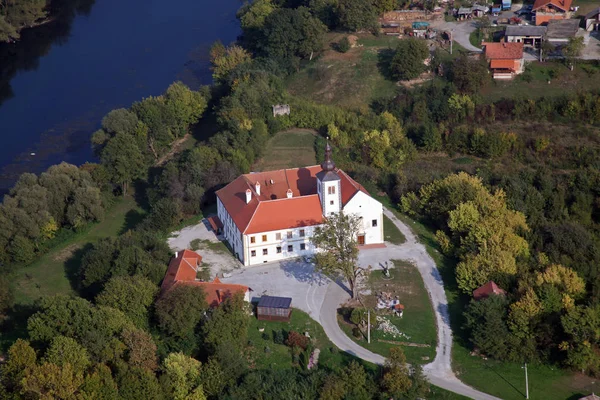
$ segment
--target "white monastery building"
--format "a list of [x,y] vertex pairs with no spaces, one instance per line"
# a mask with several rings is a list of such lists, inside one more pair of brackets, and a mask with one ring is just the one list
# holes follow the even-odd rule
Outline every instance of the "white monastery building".
[[320,226],[327,215],[342,211],[347,214],[355,214],[363,221],[357,239],[359,245],[384,243],[382,204],[371,197],[365,189],[341,170],[336,168],[331,158],[331,147],[327,144],[325,152],[325,161],[319,166],[313,166],[246,174],[239,177],[217,192],[218,216],[223,225],[223,235],[230,245],[234,253],[244,265],[248,266],[313,254],[315,249],[310,240],[316,227]]

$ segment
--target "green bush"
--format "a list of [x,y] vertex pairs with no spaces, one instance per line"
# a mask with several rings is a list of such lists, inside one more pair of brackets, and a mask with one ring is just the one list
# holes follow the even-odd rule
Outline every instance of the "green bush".
[[354,327],[356,328],[353,328],[352,333],[355,338],[359,338],[363,335],[362,334],[359,328],[358,327]]
[[196,251],[200,249],[201,241],[200,239],[193,239],[189,244],[191,250]]
[[342,53],[345,53],[350,50],[351,46],[350,42],[347,37],[343,37],[337,44],[337,50]]

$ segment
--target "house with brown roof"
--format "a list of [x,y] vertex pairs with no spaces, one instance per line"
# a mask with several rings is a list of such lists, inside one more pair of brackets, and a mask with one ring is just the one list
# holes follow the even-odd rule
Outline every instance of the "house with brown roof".
[[340,211],[358,215],[362,223],[356,239],[359,245],[383,243],[383,216],[381,203],[371,197],[364,187],[355,181],[343,171],[337,168],[331,158],[331,148],[328,142],[325,151],[325,160],[321,165],[246,174],[242,175],[223,188],[216,192],[217,198],[218,218],[222,221],[224,238],[228,241],[236,257],[246,266],[259,264],[314,254],[316,250],[310,240],[317,226],[322,225],[326,216]]
[[572,0],[536,0],[532,9],[534,16],[535,25],[546,25],[550,20],[565,19],[569,19],[571,15],[570,9],[572,4]]
[[250,302],[249,287],[237,284],[223,284],[217,277],[211,282],[201,281],[197,279],[197,273],[202,261],[202,257],[199,254],[187,249],[181,252],[176,252],[174,257],[170,261],[165,277],[162,282],[160,294],[162,295],[177,285],[190,285],[200,287],[203,289],[207,302],[210,307],[215,307],[222,303],[226,298],[231,296],[236,293],[243,293],[245,301]]
[[484,46],[484,54],[489,63],[489,67],[493,74],[493,79],[511,79],[516,75],[522,73],[524,69],[524,60],[523,56],[524,42],[503,42],[485,42],[481,44]]
[[485,284],[477,289],[473,291],[473,298],[476,300],[481,300],[488,297],[492,295],[498,295],[503,296],[507,293],[504,290],[497,286],[496,282],[490,281]]

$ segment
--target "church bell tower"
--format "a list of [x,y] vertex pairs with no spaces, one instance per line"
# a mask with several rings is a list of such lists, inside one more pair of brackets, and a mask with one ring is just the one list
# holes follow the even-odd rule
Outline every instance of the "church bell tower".
[[317,189],[320,199],[324,217],[332,213],[336,213],[340,211],[342,207],[341,200],[341,181],[339,176],[336,171],[335,164],[331,158],[332,150],[327,140],[325,151],[325,158],[321,166],[322,170],[317,175]]

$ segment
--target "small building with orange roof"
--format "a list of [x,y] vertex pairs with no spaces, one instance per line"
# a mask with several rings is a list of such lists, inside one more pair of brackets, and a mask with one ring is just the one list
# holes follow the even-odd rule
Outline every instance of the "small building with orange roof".
[[223,226],[223,235],[230,245],[236,257],[246,266],[254,265],[314,254],[316,250],[310,240],[317,227],[322,225],[327,216],[341,211],[359,216],[361,223],[356,239],[358,245],[379,244],[384,242],[383,227],[383,211],[381,203],[371,197],[364,187],[355,181],[343,171],[337,168],[331,157],[331,146],[327,143],[324,161],[321,165],[244,174],[216,192],[218,216]]
[[486,298],[492,295],[498,295],[503,296],[507,293],[504,290],[497,286],[496,282],[490,281],[485,284],[477,289],[473,291],[473,298],[476,300],[481,300]]
[[162,295],[177,285],[191,285],[201,287],[205,294],[207,303],[211,307],[215,307],[222,303],[226,298],[231,296],[236,293],[243,293],[245,301],[250,302],[250,288],[246,286],[238,284],[226,284],[221,282],[217,277],[211,282],[201,281],[197,279],[197,273],[202,261],[202,257],[193,251],[187,249],[180,252],[176,252],[175,255],[171,260],[164,279],[163,280],[160,293]]
[[572,0],[536,0],[532,9],[534,16],[535,25],[546,25],[551,20],[556,20],[569,19],[571,16],[571,10]]
[[489,63],[489,67],[492,72],[494,79],[511,79],[518,74],[522,73],[524,69],[524,59],[523,55],[524,43],[520,42],[485,42],[481,44],[484,46],[484,54]]

